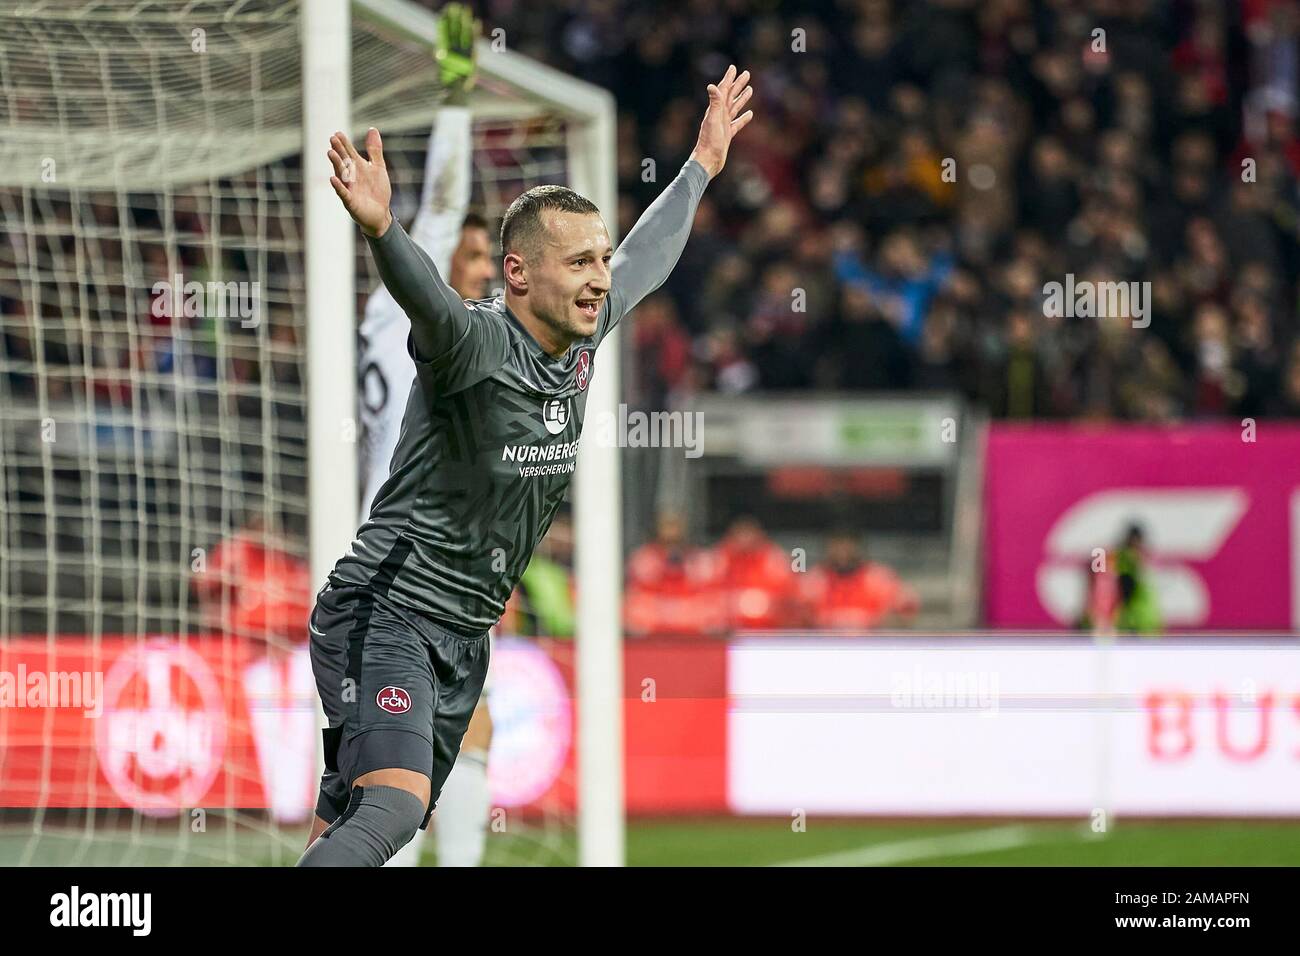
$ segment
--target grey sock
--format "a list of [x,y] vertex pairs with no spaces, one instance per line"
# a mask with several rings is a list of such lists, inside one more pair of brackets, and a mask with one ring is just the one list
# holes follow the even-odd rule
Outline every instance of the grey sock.
[[380,867],[399,849],[413,838],[424,818],[427,809],[414,794],[400,788],[384,786],[354,787],[348,810],[309,847],[296,865],[303,867],[342,866],[363,866]]

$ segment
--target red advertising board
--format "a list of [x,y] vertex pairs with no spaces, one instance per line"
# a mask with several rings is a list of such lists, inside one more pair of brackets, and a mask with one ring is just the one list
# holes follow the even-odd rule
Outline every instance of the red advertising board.
[[[1077,815],[1096,805],[1142,815],[1300,816],[1300,640],[1243,637],[1134,639],[1097,643],[1086,637],[844,636],[804,634],[740,640],[642,639],[625,644],[624,724],[627,809],[632,815],[723,812],[785,815],[793,808],[828,814]],[[18,639],[0,644],[0,807],[122,807],[164,816],[196,808],[263,809],[286,823],[306,820],[315,797],[318,705],[305,650],[270,658],[235,639]],[[489,768],[493,806],[571,817],[575,807],[576,716],[572,644],[503,638],[494,643],[491,700],[495,729]]]
[[237,640],[109,637],[96,641],[63,637],[54,640],[16,639],[0,645],[0,805],[22,807],[129,807],[156,814],[201,807],[269,807],[288,820],[303,818],[313,801],[311,780],[317,743],[315,690],[303,652],[268,657]]
[[[625,796],[629,813],[717,812],[726,809],[726,643],[715,639],[663,639],[631,640],[624,645]],[[576,705],[574,696],[573,647],[572,642],[502,638],[494,641],[490,701],[494,729],[489,768],[493,805],[572,813],[576,804]]]
[[[15,639],[0,644],[0,806],[130,808],[161,815],[201,807],[270,809],[283,821],[305,820],[315,802],[319,707],[305,648],[273,657],[235,638],[99,638]],[[665,640],[628,643],[625,655],[626,794],[630,811],[650,813],[717,810],[725,806],[725,646],[717,641]],[[491,701],[495,734],[490,769],[494,805],[571,813],[576,799],[573,647],[570,642],[500,639],[494,643]]]

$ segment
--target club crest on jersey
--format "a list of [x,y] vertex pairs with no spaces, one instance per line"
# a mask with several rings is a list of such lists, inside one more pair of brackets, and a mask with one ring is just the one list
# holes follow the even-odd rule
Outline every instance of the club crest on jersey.
[[411,698],[409,693],[403,689],[389,684],[379,691],[376,698],[376,702],[380,708],[390,713],[397,714],[405,713],[411,709]]
[[569,420],[569,408],[568,401],[563,399],[550,399],[543,403],[542,410],[542,416],[544,424],[549,434],[555,435],[561,433],[567,425]]
[[579,353],[577,361],[575,376],[575,380],[578,390],[582,391],[586,389],[590,380],[591,368],[591,359],[592,351],[589,349],[584,349]]

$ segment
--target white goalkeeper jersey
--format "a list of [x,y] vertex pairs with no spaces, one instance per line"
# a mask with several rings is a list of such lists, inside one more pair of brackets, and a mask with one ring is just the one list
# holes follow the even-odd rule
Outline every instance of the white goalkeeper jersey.
[[[417,371],[406,349],[410,322],[386,288],[381,285],[369,297],[359,334],[360,412],[363,434],[361,454],[362,518],[368,516],[377,491],[389,474],[391,459],[398,440],[406,404]],[[437,114],[429,137],[420,205],[408,233],[432,259],[440,275],[450,277],[451,260],[458,243],[470,200],[471,180],[471,115],[466,107],[442,107]]]

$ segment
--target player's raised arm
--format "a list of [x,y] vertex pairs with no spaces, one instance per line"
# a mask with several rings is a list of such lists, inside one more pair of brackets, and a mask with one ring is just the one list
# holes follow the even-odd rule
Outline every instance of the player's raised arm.
[[719,82],[708,86],[709,103],[702,121],[695,148],[679,174],[646,210],[615,253],[612,261],[611,324],[663,283],[680,257],[690,233],[698,203],[708,182],[724,168],[732,139],[753,119],[753,111],[744,109],[752,94],[748,69],[738,75],[733,64]]
[[409,224],[408,234],[428,254],[443,274],[450,280],[450,266],[454,252],[460,241],[463,223],[469,210],[471,191],[471,115],[467,107],[441,106],[436,116],[428,138],[422,190],[419,209]]
[[475,43],[481,33],[481,25],[467,5],[452,2],[445,5],[439,15],[436,58],[440,85],[445,95],[436,115],[428,138],[419,210],[409,224],[408,233],[429,255],[447,278],[451,279],[450,266],[470,204],[472,176],[472,118],[467,99],[477,77]]
[[462,300],[439,274],[432,260],[394,220],[390,212],[391,186],[384,160],[380,133],[372,127],[365,138],[368,158],[361,156],[344,132],[336,132],[331,138],[328,156],[335,170],[329,181],[349,213],[365,234],[384,284],[411,321],[413,339],[418,357],[430,362],[443,355],[457,343],[469,326],[470,315]]

